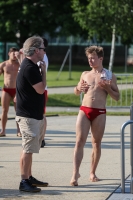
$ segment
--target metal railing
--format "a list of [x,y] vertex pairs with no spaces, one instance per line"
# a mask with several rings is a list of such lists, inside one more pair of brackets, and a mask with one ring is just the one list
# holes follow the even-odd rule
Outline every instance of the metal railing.
[[124,123],[121,128],[121,192],[124,193],[125,193],[125,158],[124,143],[124,131],[126,126],[130,124],[130,156],[131,172],[131,177],[130,188],[132,195],[133,193],[133,103],[130,108],[130,120]]
[[114,101],[111,97],[107,97],[109,98],[109,101],[107,101],[107,105],[105,106],[112,107],[125,107],[129,106],[128,107],[132,104],[133,98],[133,74],[115,74],[115,75],[117,78],[117,83],[120,93],[120,100],[118,101]]

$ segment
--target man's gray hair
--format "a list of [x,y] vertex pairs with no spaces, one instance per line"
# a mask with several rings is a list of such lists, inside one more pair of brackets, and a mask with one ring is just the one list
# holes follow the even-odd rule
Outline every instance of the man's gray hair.
[[34,36],[29,38],[24,42],[23,47],[23,51],[26,57],[27,56],[32,56],[34,53],[35,49],[40,47],[41,45],[42,43],[43,45],[43,39],[41,37],[37,36]]

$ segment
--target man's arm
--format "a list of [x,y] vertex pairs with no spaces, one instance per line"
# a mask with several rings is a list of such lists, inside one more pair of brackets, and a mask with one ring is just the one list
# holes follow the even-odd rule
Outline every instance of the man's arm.
[[[74,94],[76,95],[80,95],[81,93],[82,92],[78,89],[78,84],[74,89]],[[81,82],[77,83],[79,84]]]
[[76,87],[75,86],[74,91],[75,95],[80,95],[81,93],[82,92],[86,93],[88,90],[90,86],[91,85],[88,85],[86,81],[85,82],[83,78],[84,76],[87,72],[85,72],[87,71],[83,72],[80,78],[80,80]]
[[20,49],[18,53],[16,50],[15,55],[16,57],[20,65],[21,65],[22,62],[25,57],[25,55],[23,53],[23,49]]
[[44,61],[42,65],[42,62],[40,66],[41,68],[42,80],[43,81],[38,83],[34,85],[33,86],[33,87],[36,91],[37,93],[42,94],[44,93],[44,89],[46,86],[46,66]]
[[0,75],[4,73],[4,72],[3,68],[5,64],[4,63],[6,62],[4,62],[0,64]]
[[80,95],[81,93],[81,82],[83,74],[82,72],[80,79],[80,80],[77,85],[78,86],[74,87],[74,94],[76,95]]
[[120,99],[120,95],[119,90],[117,85],[117,81],[115,76],[113,73],[112,78],[112,80],[108,81],[104,80],[106,81],[103,81],[99,82],[99,86],[107,91],[107,92],[114,100],[118,101]]

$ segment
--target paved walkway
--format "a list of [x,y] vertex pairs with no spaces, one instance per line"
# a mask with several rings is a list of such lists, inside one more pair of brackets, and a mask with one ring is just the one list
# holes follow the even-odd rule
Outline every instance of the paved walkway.
[[[33,159],[33,175],[39,179],[49,182],[49,187],[43,188],[40,194],[31,194],[20,192],[18,190],[20,179],[19,160],[21,149],[21,138],[16,137],[16,126],[14,118],[15,114],[13,107],[10,107],[9,112],[9,116],[10,120],[8,120],[6,130],[7,136],[0,139],[0,187],[0,200],[19,200],[17,199],[41,200],[45,199],[50,200],[92,200],[106,200],[119,185],[121,177],[120,154],[120,128],[125,121],[129,120],[129,116],[107,116],[107,120],[105,132],[102,143],[102,156],[97,169],[97,174],[101,181],[96,183],[89,182],[90,157],[91,155],[91,151],[90,134],[88,137],[84,152],[84,157],[80,169],[81,178],[79,180],[79,187],[71,187],[69,183],[72,173],[72,166],[73,152],[75,141],[75,128],[76,116],[57,116],[47,117],[48,127],[47,125],[46,140],[46,147],[41,149],[39,154],[34,154]],[[130,174],[130,139],[129,134],[130,130],[129,125],[125,130],[126,152],[125,150],[126,158],[126,176]],[[47,111],[57,111],[67,109],[68,112],[74,110],[78,111],[78,108],[73,108],[47,107]],[[129,107],[123,110],[129,111]],[[121,197],[120,200],[125,199]],[[0,114],[1,112],[1,106],[0,108]],[[119,199],[118,195],[116,199]]]
[[[78,112],[79,110],[79,108],[77,107],[48,107],[47,105],[47,112],[55,112],[58,116],[58,112],[69,112],[67,113],[72,112]],[[126,108],[116,108],[118,109],[114,108],[107,108],[107,112],[129,112],[130,114],[130,108],[128,107],[124,107]],[[13,106],[11,106],[9,107],[8,118],[15,118],[15,111]],[[0,105],[0,114],[2,111],[2,109]]]
[[[47,112],[54,112],[56,116],[57,115],[58,115],[59,112],[69,112],[67,113],[72,112],[77,112],[78,114],[79,108],[77,107],[48,107],[47,105]],[[129,112],[130,115],[130,107],[120,108],[115,109],[117,108],[108,108],[107,106],[107,112]],[[15,111],[13,106],[10,106],[9,109],[8,115],[8,119],[14,119],[15,117]],[[2,108],[0,105],[0,113],[2,113]],[[46,115],[47,117],[47,114]]]
[[[48,88],[48,93],[51,94],[66,94],[73,93],[74,89],[74,87],[58,87],[54,88]],[[118,88],[121,90],[124,89],[131,88],[131,84],[118,84]]]
[[[1,151],[0,156],[0,200],[6,200],[10,199],[15,200],[22,199],[37,200],[63,200],[61,199],[70,200],[103,200],[107,199],[112,192],[119,186],[121,177],[120,156],[120,130],[121,126],[125,121],[129,120],[129,116],[116,116],[112,117],[107,115],[107,120],[105,132],[102,143],[102,154],[100,162],[97,169],[97,174],[101,181],[96,183],[89,182],[90,157],[91,155],[91,151],[90,134],[88,137],[87,142],[85,146],[84,153],[84,157],[80,169],[81,178],[79,180],[79,187],[71,187],[69,183],[72,173],[72,164],[73,152],[75,141],[75,128],[76,116],[70,116],[60,117],[56,117],[47,117],[48,124],[46,136],[46,147],[41,149],[39,154],[34,154],[33,159],[33,175],[39,179],[49,182],[49,187],[43,188],[41,192],[37,194],[31,194],[20,192],[18,190],[20,179],[19,160],[21,148],[21,138],[16,137],[16,125],[14,120],[8,120],[6,132],[7,136],[0,139],[0,147]],[[128,126],[125,131],[126,147],[126,176],[130,174],[130,166],[129,131],[130,131]]]

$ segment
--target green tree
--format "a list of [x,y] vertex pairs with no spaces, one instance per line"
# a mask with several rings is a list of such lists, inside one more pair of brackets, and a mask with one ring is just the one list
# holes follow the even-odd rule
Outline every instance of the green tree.
[[[72,15],[72,11],[71,4],[70,0],[67,1],[63,0],[53,1],[55,0],[37,0],[39,1],[31,0],[1,0],[0,3],[0,41],[3,42],[17,42],[20,47],[21,47],[22,43],[29,37],[33,35],[37,34],[41,36],[46,32],[48,32],[51,36],[64,35],[74,35],[78,33],[81,33],[82,31],[78,23],[73,19]],[[56,31],[57,29],[58,27],[58,31]]]
[[112,47],[110,59],[110,64],[109,68],[112,69],[115,46],[115,39],[116,41],[120,35],[121,39],[122,44],[131,44],[133,37],[133,6],[133,1],[131,0],[118,0],[120,1],[112,0],[71,0],[72,4],[72,7],[74,11],[73,15],[74,19],[78,22],[82,29],[87,31],[88,35],[88,38],[91,39],[95,36],[97,38],[97,42],[102,42],[103,40],[110,41],[111,41],[112,38]]

